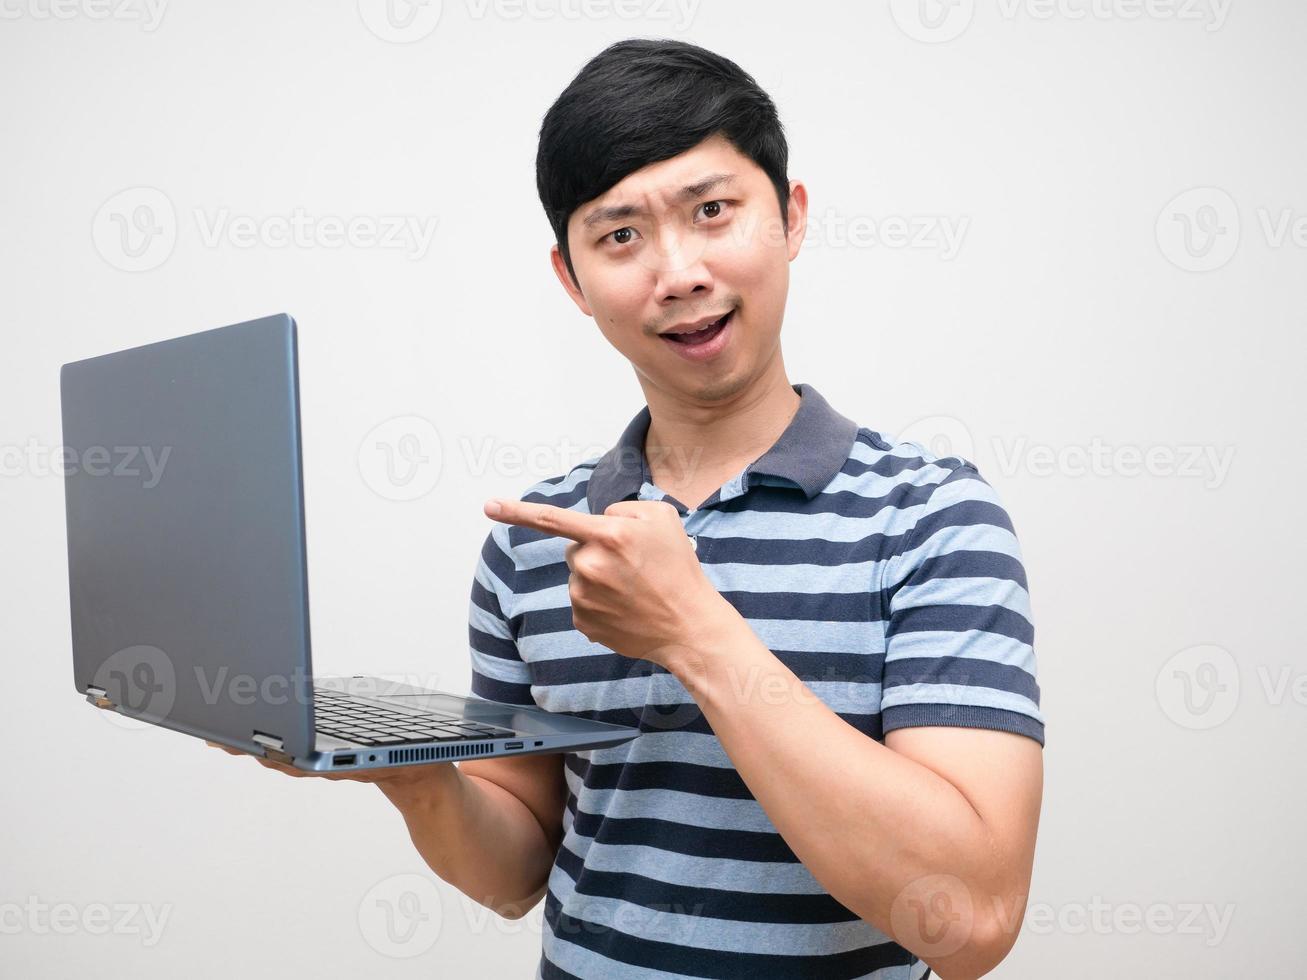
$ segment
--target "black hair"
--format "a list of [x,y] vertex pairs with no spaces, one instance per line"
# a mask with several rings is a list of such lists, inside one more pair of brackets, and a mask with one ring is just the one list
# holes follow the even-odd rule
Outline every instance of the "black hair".
[[536,162],[537,190],[570,275],[576,281],[567,240],[567,221],[578,206],[603,194],[631,173],[647,165],[679,155],[718,133],[765,172],[776,190],[783,227],[788,230],[788,146],[774,102],[747,72],[725,57],[685,41],[653,38],[630,38],[608,46],[586,64],[548,110],[541,125]]

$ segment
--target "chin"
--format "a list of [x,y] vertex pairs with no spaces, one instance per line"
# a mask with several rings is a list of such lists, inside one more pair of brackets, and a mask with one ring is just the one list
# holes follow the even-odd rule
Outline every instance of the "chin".
[[690,394],[697,400],[705,402],[715,402],[722,401],[732,398],[748,386],[748,376],[734,372],[729,372],[716,377],[703,379]]

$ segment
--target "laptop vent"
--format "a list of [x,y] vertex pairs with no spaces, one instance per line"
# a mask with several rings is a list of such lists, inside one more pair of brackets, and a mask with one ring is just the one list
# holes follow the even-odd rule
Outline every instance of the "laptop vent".
[[395,765],[430,761],[434,760],[482,755],[490,752],[493,745],[484,743],[463,743],[445,746],[431,746],[415,748],[405,748],[389,750],[388,764]]

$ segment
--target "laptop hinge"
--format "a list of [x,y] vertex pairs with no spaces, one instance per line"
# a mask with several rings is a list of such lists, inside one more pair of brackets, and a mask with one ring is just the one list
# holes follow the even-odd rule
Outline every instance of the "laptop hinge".
[[278,737],[266,734],[255,730],[252,735],[252,740],[264,748],[264,757],[286,764],[293,764],[293,757],[284,751],[284,740]]
[[86,700],[98,707],[108,709],[113,709],[115,704],[107,698],[107,691],[92,685],[88,685],[86,691]]

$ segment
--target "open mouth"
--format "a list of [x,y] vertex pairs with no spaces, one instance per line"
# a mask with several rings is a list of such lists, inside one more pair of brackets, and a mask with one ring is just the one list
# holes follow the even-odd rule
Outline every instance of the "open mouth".
[[668,341],[688,346],[698,346],[709,342],[722,331],[733,315],[734,308],[700,330],[686,333],[665,334],[663,335]]

